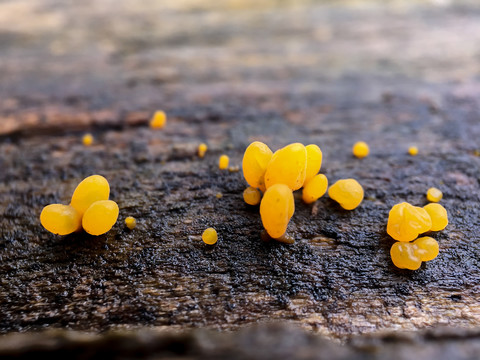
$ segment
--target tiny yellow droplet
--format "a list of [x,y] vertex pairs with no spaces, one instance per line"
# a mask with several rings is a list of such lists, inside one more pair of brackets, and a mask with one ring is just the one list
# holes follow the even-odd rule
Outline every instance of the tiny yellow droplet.
[[353,154],[358,158],[363,158],[369,155],[369,148],[368,144],[362,141],[361,141],[354,143],[352,150]]
[[135,218],[131,216],[130,216],[125,219],[125,225],[131,230],[133,230],[136,226],[137,223]]
[[208,148],[207,144],[203,143],[201,143],[200,145],[199,143],[198,150],[198,156],[201,158],[203,158],[205,154],[208,149]]
[[250,205],[257,205],[260,203],[261,199],[261,194],[259,190],[255,188],[251,187],[247,187],[244,191],[243,194],[243,198],[246,203]]
[[219,169],[221,169],[223,170],[228,168],[229,162],[229,158],[228,156],[224,154],[219,157]]
[[217,231],[213,228],[210,227],[205,230],[202,235],[202,239],[204,242],[205,243],[209,245],[212,245],[216,243],[218,239]]
[[94,138],[93,138],[92,134],[88,133],[82,137],[82,142],[84,146],[91,146],[93,142]]
[[427,197],[428,201],[433,202],[439,202],[443,197],[443,193],[437,188],[436,188],[433,187],[428,189],[426,197]]
[[215,195],[217,199],[219,199],[223,197],[223,194],[221,192],[217,192],[219,193],[215,193],[217,194]]
[[166,124],[167,120],[167,117],[164,111],[160,111],[160,110],[154,113],[150,121],[150,127],[153,129],[159,129],[163,128]]
[[415,146],[410,146],[408,150],[408,154],[412,156],[416,156],[418,153],[418,148]]

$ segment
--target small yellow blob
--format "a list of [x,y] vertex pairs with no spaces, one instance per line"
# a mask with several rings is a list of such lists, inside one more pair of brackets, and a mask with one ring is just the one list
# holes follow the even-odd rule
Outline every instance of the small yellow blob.
[[160,129],[164,127],[166,125],[167,119],[166,113],[163,111],[159,110],[154,113],[150,121],[150,127],[153,129]]
[[198,155],[201,159],[202,158],[204,157],[206,152],[208,148],[207,144],[203,143],[201,143],[200,145],[199,143],[198,150]]
[[91,146],[93,142],[94,138],[93,138],[92,134],[88,133],[82,137],[82,142],[84,146]]
[[305,179],[304,183],[308,183],[313,177],[317,175],[321,168],[323,155],[321,150],[318,146],[314,144],[310,144],[305,147],[307,154],[307,162]]
[[292,143],[278,150],[273,154],[271,159],[267,166],[265,174],[265,184],[267,189],[274,184],[285,184],[292,190],[298,190],[303,186],[306,176],[307,154],[305,146],[300,143]]
[[364,197],[364,191],[362,186],[354,179],[340,179],[329,188],[328,193],[329,197],[339,203],[341,207],[347,210],[352,210],[359,206],[362,201]]
[[81,215],[72,206],[60,204],[51,204],[44,207],[40,216],[40,220],[43,227],[47,230],[55,234],[62,235],[66,235],[81,230]]
[[367,143],[362,141],[359,141],[354,144],[352,149],[353,155],[357,157],[358,158],[363,158],[369,155],[369,147]]
[[251,187],[260,188],[263,192],[265,189],[264,177],[267,166],[271,159],[273,153],[267,145],[258,141],[254,141],[245,150],[242,163],[243,174],[246,181]]
[[136,227],[137,223],[135,218],[131,216],[130,216],[126,218],[125,219],[125,225],[131,230],[132,230]]
[[391,258],[395,266],[402,269],[417,270],[421,265],[422,261],[417,251],[414,251],[418,248],[411,243],[407,242],[395,242],[392,246],[390,252]]
[[412,156],[416,156],[418,153],[418,148],[415,146],[410,146],[408,149],[408,154]]
[[438,202],[443,198],[443,194],[438,188],[432,187],[428,189],[426,197],[427,197],[428,201],[433,202]]
[[292,190],[284,184],[274,184],[268,188],[264,194],[260,204],[260,213],[262,222],[265,229],[270,236],[275,239],[279,238],[285,234],[289,222],[293,214],[295,206],[294,203],[294,199]]
[[244,191],[243,194],[243,198],[246,203],[250,205],[257,205],[260,203],[261,199],[261,194],[259,190],[255,188],[251,187],[247,187]]
[[423,208],[414,206],[406,202],[402,202],[393,206],[389,213],[387,228],[387,233],[396,240],[403,242],[408,242],[417,238],[419,234],[425,233],[431,229],[432,225],[432,221],[427,211]]
[[219,169],[223,170],[228,168],[229,162],[229,158],[228,156],[224,154],[219,157],[219,161],[218,163]]
[[413,242],[413,246],[416,247],[415,250],[416,255],[423,261],[428,261],[432,260],[437,257],[439,251],[439,247],[438,242],[434,239],[430,237],[422,237],[417,239]]
[[85,231],[90,234],[96,236],[101,235],[109,231],[113,226],[116,222],[118,217],[119,211],[118,205],[114,201],[110,200],[101,200],[93,203],[85,212],[82,219],[82,225]]
[[328,180],[326,176],[322,174],[318,174],[305,184],[302,191],[302,198],[305,203],[312,203],[324,195],[327,189],[328,185]]
[[229,172],[238,172],[240,169],[240,167],[238,166],[229,166],[228,169]]
[[217,199],[219,199],[223,197],[223,194],[221,192],[217,192],[219,193],[215,193],[217,194],[215,195]]
[[441,204],[435,203],[430,203],[426,205],[425,204],[424,208],[429,215],[432,221],[431,231],[439,231],[444,229],[448,224],[448,215],[446,210]]
[[71,205],[80,213],[81,217],[87,209],[95,202],[101,200],[108,200],[110,191],[110,187],[108,182],[103,176],[99,175],[93,175],[84,179],[76,188],[71,199]]
[[217,231],[213,228],[209,227],[211,228],[207,228],[202,234],[202,239],[204,242],[205,243],[209,245],[212,245],[216,243],[218,239]]

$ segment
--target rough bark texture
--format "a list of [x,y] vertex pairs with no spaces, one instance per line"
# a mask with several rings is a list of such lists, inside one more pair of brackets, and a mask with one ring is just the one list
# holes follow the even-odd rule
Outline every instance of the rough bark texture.
[[[252,323],[279,319],[338,340],[382,330],[417,330],[443,325],[477,330],[480,323],[479,293],[480,223],[479,197],[480,143],[479,97],[480,7],[474,2],[342,2],[274,1],[260,2],[161,1],[157,2],[115,1],[67,2],[47,1],[0,1],[0,288],[0,334],[56,328],[101,333],[108,330],[165,327],[169,329],[203,328],[235,330]],[[246,206],[241,197],[246,184],[241,172],[218,171],[218,155],[228,153],[233,165],[240,165],[245,147],[253,140],[265,141],[273,150],[292,142],[316,143],[324,150],[323,172],[331,182],[353,176],[364,186],[366,198],[355,211],[344,211],[326,196],[307,206],[297,197],[296,210],[287,232],[297,240],[294,245],[261,242],[258,208]],[[392,265],[388,251],[394,241],[385,233],[389,208],[403,200],[420,206],[426,204],[425,193],[431,185],[442,189],[450,221],[446,229],[431,235],[440,243],[440,255],[416,271],[399,270]],[[44,205],[57,202],[68,203],[77,182],[96,172],[110,180],[111,196],[120,206],[119,222],[104,236],[94,237],[81,233],[59,238],[42,229],[38,217]],[[166,128],[154,132],[148,128],[149,116],[157,109],[164,109],[170,116]],[[361,161],[351,156],[351,146],[358,139],[370,143],[371,155]],[[206,246],[198,237],[210,225],[220,234],[218,245]],[[79,139],[87,130],[95,135],[95,145],[85,148]],[[129,215],[138,218],[139,227],[129,232],[122,221]],[[210,147],[204,160],[195,156],[198,143],[207,142]],[[409,145],[418,145],[420,152],[415,158],[405,153]]]

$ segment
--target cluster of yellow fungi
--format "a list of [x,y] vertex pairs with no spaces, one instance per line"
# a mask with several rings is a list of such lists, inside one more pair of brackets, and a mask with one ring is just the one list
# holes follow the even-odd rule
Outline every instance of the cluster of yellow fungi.
[[[421,266],[422,262],[433,260],[439,254],[439,246],[436,240],[429,236],[417,237],[421,234],[442,230],[448,225],[448,217],[446,209],[438,203],[432,202],[422,207],[414,206],[406,202],[402,202],[393,206],[389,213],[387,228],[387,232],[393,239],[397,240],[391,248],[390,252],[392,260],[395,266],[402,269],[416,270]],[[430,199],[428,193],[426,197]],[[441,197],[441,193],[437,195]]]
[[[278,150],[273,153],[267,145],[259,141],[254,141],[245,150],[242,162],[243,175],[249,186],[243,192],[244,201],[250,205],[260,205],[260,213],[263,226],[270,237],[285,243],[285,235],[289,221],[293,215],[295,208],[293,192],[302,189],[302,198],[305,203],[310,204],[314,202],[326,193],[328,186],[328,180],[325,175],[319,173],[322,163],[322,151],[316,144],[310,144],[306,146],[300,143],[292,143]],[[358,206],[363,199],[363,188],[353,179],[341,179],[329,188],[329,196],[336,201],[345,209],[351,210]]]
[[116,222],[119,214],[119,209],[117,204],[113,201],[109,200],[110,188],[108,181],[102,175],[93,175],[86,178],[78,184],[73,194],[69,205],[59,204],[51,204],[44,207],[40,215],[40,220],[43,227],[47,230],[58,235],[67,235],[84,229],[88,233],[95,236],[103,234],[109,231]]

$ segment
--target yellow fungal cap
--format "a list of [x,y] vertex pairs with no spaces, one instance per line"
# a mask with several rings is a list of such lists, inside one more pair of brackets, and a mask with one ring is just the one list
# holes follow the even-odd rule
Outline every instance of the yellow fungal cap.
[[268,234],[274,239],[279,238],[285,234],[289,222],[294,212],[294,199],[292,190],[286,184],[274,184],[268,188],[264,194],[260,204],[260,214],[263,225]]
[[305,184],[302,191],[302,198],[304,202],[308,204],[314,202],[325,194],[328,186],[328,180],[326,176],[322,174],[318,174]]
[[410,146],[408,149],[408,151],[409,155],[414,156],[416,156],[418,153],[418,148],[415,146]]
[[210,228],[205,229],[203,233],[202,234],[202,238],[203,242],[209,245],[212,245],[216,243],[218,239],[218,235],[216,230],[215,229],[210,227]]
[[352,148],[353,155],[357,157],[358,158],[363,158],[369,155],[369,147],[367,143],[362,141],[359,141],[354,144]]
[[439,246],[437,241],[431,237],[422,237],[415,240],[412,244],[416,247],[415,251],[416,255],[423,261],[430,261],[437,257],[439,250]]
[[419,234],[425,233],[431,229],[432,221],[427,211],[423,208],[414,206],[406,202],[402,202],[393,206],[389,213],[387,228],[387,233],[396,240],[404,242],[408,242],[417,238]]
[[305,147],[307,154],[307,162],[305,180],[304,182],[307,183],[315,176],[317,175],[321,168],[323,155],[321,150],[316,144],[310,144]]
[[229,157],[226,155],[224,154],[219,157],[219,164],[218,162],[219,169],[223,170],[228,168],[229,162]]
[[428,189],[426,196],[429,202],[439,202],[443,197],[443,193],[438,188],[432,187]]
[[347,210],[352,210],[359,206],[362,201],[364,197],[364,191],[362,186],[354,179],[341,179],[336,182],[329,188],[328,193],[329,197],[339,203],[341,207]]
[[208,148],[207,144],[203,143],[201,143],[200,145],[199,143],[198,150],[198,156],[201,158],[203,158]]
[[265,184],[267,189],[274,184],[285,184],[292,190],[298,190],[303,186],[306,176],[307,154],[305,146],[300,143],[292,143],[278,150],[273,154],[271,159],[267,166],[265,174]]
[[93,203],[85,212],[82,219],[82,225],[85,231],[90,234],[96,236],[101,235],[109,231],[113,226],[116,222],[119,214],[119,210],[118,206],[115,201],[109,200],[101,200]]
[[439,231],[444,229],[448,224],[448,215],[446,210],[441,204],[435,203],[430,203],[426,205],[425,204],[424,208],[430,216],[432,222],[431,231]]
[[73,194],[70,205],[74,207],[81,215],[95,202],[101,200],[106,200],[109,198],[110,188],[108,181],[104,177],[100,175],[93,175],[84,179],[76,188]]
[[160,129],[164,127],[166,125],[167,119],[166,113],[163,111],[159,110],[154,113],[150,121],[150,127],[153,129]]
[[92,145],[94,139],[93,138],[92,134],[88,133],[82,137],[82,141],[83,145],[88,146]]
[[421,265],[422,261],[419,255],[415,250],[418,248],[411,243],[403,242],[395,242],[392,246],[390,252],[391,258],[395,266],[402,269],[417,270]]
[[59,235],[66,235],[81,230],[81,215],[72,206],[60,204],[51,204],[44,207],[40,216],[40,220],[43,227],[51,233]]
[[246,181],[251,187],[265,190],[264,176],[266,171],[267,166],[272,157],[272,152],[266,144],[258,141],[254,141],[245,150],[242,162],[243,175]]
[[246,203],[250,205],[258,205],[260,202],[261,198],[261,194],[259,190],[255,188],[251,187],[247,187],[244,191],[243,194],[243,198]]
[[131,230],[133,230],[136,226],[137,223],[135,218],[131,216],[127,216],[129,217],[125,218],[125,225]]

